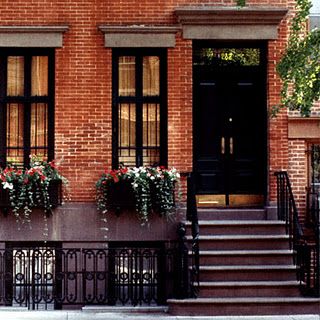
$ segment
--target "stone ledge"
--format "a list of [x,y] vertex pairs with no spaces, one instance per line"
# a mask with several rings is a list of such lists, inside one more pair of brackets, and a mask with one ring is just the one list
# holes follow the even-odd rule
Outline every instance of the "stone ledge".
[[126,26],[108,25],[101,25],[97,27],[100,31],[104,33],[105,39],[105,47],[116,47],[120,48],[125,47],[175,47],[175,34],[181,29],[176,26],[167,26],[133,25]]
[[311,117],[307,118],[301,117],[289,117],[288,120],[288,137],[292,139],[319,139],[320,135],[320,117]]
[[234,39],[245,40],[263,40],[276,39],[278,35],[278,25],[285,16],[287,12],[287,8],[265,7],[246,7],[242,8],[234,7],[202,6],[178,7],[174,10],[179,22],[182,26],[184,39],[213,39],[230,40]]
[[202,24],[217,25],[226,25],[230,24],[235,25],[278,25],[284,17],[288,10],[283,7],[279,8],[275,7],[246,7],[242,8],[236,7],[203,6],[188,6],[186,7],[175,8],[175,14],[177,15],[179,23],[184,24],[197,24],[204,25]]
[[63,33],[68,31],[69,27],[65,25],[61,26],[55,26],[0,26],[0,47],[63,47]]

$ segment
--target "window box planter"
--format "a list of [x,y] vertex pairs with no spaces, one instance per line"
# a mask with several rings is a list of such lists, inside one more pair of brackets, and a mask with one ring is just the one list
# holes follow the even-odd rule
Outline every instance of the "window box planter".
[[30,167],[31,168],[21,169],[13,167],[8,167],[0,171],[0,179],[1,183],[0,192],[0,209],[7,213],[9,209],[12,211],[17,221],[30,221],[30,214],[34,208],[38,208],[43,209],[44,213],[47,215],[52,212],[52,208],[62,204],[62,183],[67,184],[67,180],[59,173],[54,161],[48,162],[44,161],[37,156],[31,156]]
[[176,186],[179,186],[179,182],[180,175],[174,168],[169,170],[162,167],[150,167],[128,168],[121,167],[117,170],[106,171],[96,183],[97,195],[97,206],[99,210],[105,213],[109,210],[115,211],[118,215],[124,209],[135,209],[142,224],[147,223],[149,214],[155,212],[167,217],[175,212],[175,196]]
[[[49,197],[49,202],[51,207],[54,208],[62,204],[62,180],[58,179],[56,180],[51,180],[49,183],[48,189]],[[9,190],[7,189],[0,188],[0,207],[3,211],[7,211],[11,208]],[[37,201],[35,198],[35,194],[33,200],[35,204],[34,208],[44,208],[44,205],[42,201]],[[34,190],[34,195],[36,192],[36,190]]]
[[121,181],[109,185],[107,190],[108,196],[107,195],[106,205],[107,209],[115,211],[117,215],[123,210],[135,210],[136,202],[135,197],[131,183],[129,180],[121,180]]

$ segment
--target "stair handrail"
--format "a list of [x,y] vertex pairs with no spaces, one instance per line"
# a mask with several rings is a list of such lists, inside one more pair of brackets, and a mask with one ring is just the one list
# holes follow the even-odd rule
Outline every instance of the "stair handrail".
[[308,229],[311,233],[311,238],[310,242],[314,252],[314,270],[315,270],[313,279],[314,283],[313,287],[314,295],[320,297],[320,196],[319,191],[317,192],[313,189],[307,188],[307,220],[306,222]]
[[300,244],[301,241],[303,241],[303,230],[299,221],[298,212],[289,177],[287,171],[276,171],[275,175],[277,179],[277,212],[279,220],[285,221],[286,227],[286,233],[289,234],[290,248],[292,249],[296,244]]
[[[290,249],[294,250],[294,262],[297,267],[297,279],[300,284],[300,289],[303,295],[314,296],[319,296],[319,240],[319,229],[317,229],[318,235],[315,240],[315,243],[309,243],[308,240],[300,223],[298,212],[293,193],[289,177],[287,171],[277,171],[275,174],[277,181],[277,211],[279,220],[285,221],[286,228],[286,232],[289,236]],[[317,220],[319,223],[319,215]]]
[[190,295],[194,297],[198,295],[199,280],[200,266],[199,268],[200,263],[199,246],[199,225],[197,208],[195,186],[194,177],[194,173],[192,172],[187,174],[187,209],[186,216],[187,220],[191,222],[192,242],[191,247],[192,245],[192,257],[191,268],[190,285],[191,283]]

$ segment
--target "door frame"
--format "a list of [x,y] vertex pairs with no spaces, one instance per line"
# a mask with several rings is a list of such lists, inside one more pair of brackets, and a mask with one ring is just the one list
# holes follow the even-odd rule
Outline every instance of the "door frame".
[[[194,53],[196,48],[256,48],[260,49],[260,58],[261,78],[261,87],[263,91],[263,106],[264,112],[263,120],[264,132],[262,138],[264,142],[263,169],[263,192],[259,197],[261,204],[265,204],[267,196],[268,184],[268,120],[267,97],[267,73],[268,41],[225,41],[203,40],[193,40],[193,63],[194,65]],[[196,174],[196,166],[197,152],[195,134],[197,134],[197,127],[200,124],[195,121],[196,95],[196,90],[194,69],[193,65],[193,170]],[[244,200],[243,204],[250,204],[251,199],[257,199],[249,194],[248,201]],[[206,197],[210,197],[210,193],[202,192],[196,192]],[[231,205],[227,199],[226,205]],[[221,197],[221,194],[216,196]]]

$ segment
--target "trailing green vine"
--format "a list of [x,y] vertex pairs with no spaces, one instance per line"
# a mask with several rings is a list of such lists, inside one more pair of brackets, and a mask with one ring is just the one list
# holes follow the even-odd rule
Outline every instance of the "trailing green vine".
[[309,116],[315,101],[319,100],[320,96],[320,29],[315,29],[309,32],[307,21],[312,5],[310,0],[296,0],[296,13],[291,21],[291,30],[288,41],[287,47],[281,59],[277,65],[277,71],[283,82],[281,92],[281,101],[280,105],[273,108],[272,113],[274,116],[283,107],[292,110],[299,110],[302,116]]
[[237,6],[242,7],[246,5],[246,0],[236,0],[236,2]]

